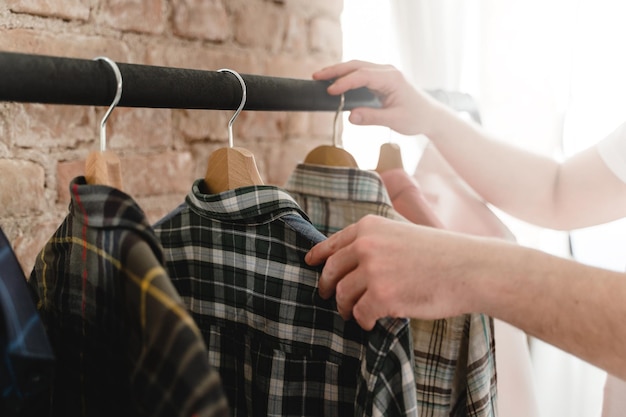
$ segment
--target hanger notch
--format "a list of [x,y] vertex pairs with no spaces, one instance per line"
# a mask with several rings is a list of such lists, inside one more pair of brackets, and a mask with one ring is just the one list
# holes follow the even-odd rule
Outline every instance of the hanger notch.
[[93,59],[105,61],[112,69],[116,78],[116,93],[114,99],[101,120],[99,132],[100,134],[100,150],[92,152],[88,155],[85,164],[85,178],[88,184],[94,184],[105,185],[122,190],[122,185],[121,164],[118,156],[113,152],[107,150],[106,123],[111,113],[119,102],[122,94],[122,77],[119,68],[115,62],[107,57],[100,56]]

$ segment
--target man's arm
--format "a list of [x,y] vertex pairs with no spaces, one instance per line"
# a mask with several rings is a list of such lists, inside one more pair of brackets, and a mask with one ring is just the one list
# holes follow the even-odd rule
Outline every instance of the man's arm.
[[375,216],[368,216],[312,248],[305,260],[313,266],[325,262],[319,285],[320,296],[327,298],[335,295],[340,314],[346,319],[355,318],[364,329],[371,329],[377,319],[388,316],[434,319],[474,312],[480,312],[507,322],[530,334],[577,356],[622,378],[626,378],[626,280],[625,274],[588,266],[498,239],[464,235],[442,230],[401,223]]
[[360,61],[351,61],[322,69],[314,74],[314,78],[335,80],[328,88],[329,94],[340,94],[353,88],[368,87],[380,97],[382,108],[357,108],[351,111],[350,122],[359,125],[383,125],[405,135],[425,134],[463,179],[487,201],[519,219],[547,228],[567,230],[599,224],[626,216],[626,184],[610,171],[595,148],[588,149],[562,163],[551,158],[524,150],[490,135],[480,126],[464,119],[420,89],[412,86],[398,70],[391,66],[374,64]]

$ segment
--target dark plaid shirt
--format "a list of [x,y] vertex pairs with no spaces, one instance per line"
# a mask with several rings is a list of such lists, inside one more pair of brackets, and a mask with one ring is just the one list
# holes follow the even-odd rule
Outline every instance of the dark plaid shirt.
[[46,401],[49,394],[49,388],[54,369],[54,356],[43,325],[28,289],[23,271],[4,232],[0,228],[0,416],[46,416]]
[[208,365],[205,345],[200,333],[162,266],[163,256],[158,242],[142,211],[129,196],[113,188],[100,185],[86,185],[84,177],[78,177],[70,183],[71,202],[68,215],[38,256],[29,284],[36,295],[38,308],[57,358],[57,371],[51,398],[52,416],[227,416],[229,411],[218,373]]
[[334,300],[322,300],[318,294],[319,269],[307,266],[303,258],[311,247],[325,237],[310,224],[299,207],[285,191],[273,186],[250,186],[211,195],[201,192],[203,180],[197,180],[183,205],[154,226],[165,251],[167,269],[174,283],[204,335],[212,365],[218,367],[234,416],[417,416],[409,322],[404,319],[382,319],[371,332],[364,332],[355,321],[344,321],[338,314]]
[[[416,390],[420,417],[446,417],[451,416],[492,417],[497,415],[496,399],[497,395],[495,355],[495,343],[493,335],[493,319],[482,314],[469,314],[438,320],[411,320],[415,365]],[[307,164],[299,164],[288,179],[285,188],[308,214],[313,224],[328,236],[357,221],[367,214],[373,214],[401,221],[409,221],[395,211],[380,176],[376,172],[358,169]]]

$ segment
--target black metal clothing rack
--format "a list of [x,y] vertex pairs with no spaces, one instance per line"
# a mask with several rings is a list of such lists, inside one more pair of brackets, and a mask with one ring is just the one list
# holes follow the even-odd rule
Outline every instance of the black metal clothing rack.
[[[59,104],[109,106],[116,94],[116,78],[110,66],[100,60],[79,59],[7,52],[0,52],[0,101]],[[212,71],[121,63],[117,63],[123,80],[122,96],[117,106],[126,107],[171,108],[231,110],[237,109],[241,102],[242,90],[239,81],[231,74]],[[276,111],[337,111],[341,98],[326,93],[328,82],[245,74],[240,74],[245,82],[247,90],[247,99],[243,110]],[[367,89],[363,88],[346,92],[344,110],[349,110],[358,106],[380,107],[380,103],[375,95]]]

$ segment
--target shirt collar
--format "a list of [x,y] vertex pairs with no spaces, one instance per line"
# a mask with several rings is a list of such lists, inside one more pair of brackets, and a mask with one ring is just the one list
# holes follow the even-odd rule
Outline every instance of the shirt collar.
[[391,200],[378,173],[371,171],[356,168],[344,167],[336,167],[308,164],[298,164],[288,179],[285,188],[288,191],[322,197],[361,202],[366,202],[391,205]]
[[106,185],[88,184],[84,176],[77,176],[69,184],[71,198],[69,211],[75,220],[91,228],[105,229],[120,228],[131,230],[143,236],[146,241],[151,245],[157,256],[161,257],[162,251],[155,234],[143,211],[137,204],[132,197],[120,190]]
[[252,220],[261,221],[271,220],[284,214],[296,212],[306,219],[309,220],[295,200],[285,191],[276,186],[266,185],[245,186],[215,194],[207,194],[203,192],[203,179],[197,179],[194,183],[190,192],[185,199],[191,209],[206,217],[224,221],[243,220],[248,221]]

